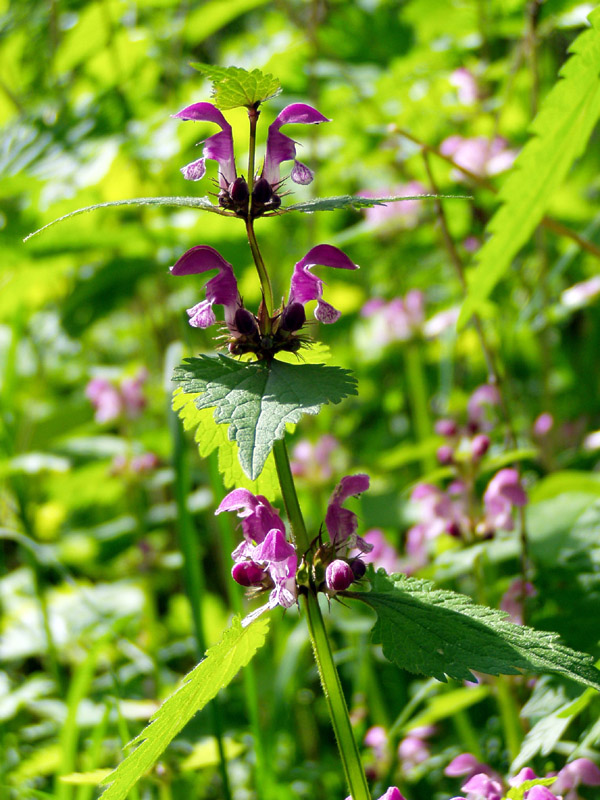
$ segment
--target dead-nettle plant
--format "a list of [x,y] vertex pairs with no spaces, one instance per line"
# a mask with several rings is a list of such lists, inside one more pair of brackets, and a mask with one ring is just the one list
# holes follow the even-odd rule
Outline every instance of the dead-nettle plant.
[[[506,613],[473,603],[467,596],[436,588],[427,581],[374,569],[363,559],[373,546],[360,536],[358,516],[345,506],[350,498],[369,490],[367,474],[341,475],[317,530],[307,530],[297,495],[285,441],[287,424],[298,424],[303,414],[317,414],[325,403],[338,404],[358,389],[350,371],[301,358],[314,343],[315,326],[307,324],[307,304],[316,300],[315,318],[325,324],[335,324],[341,313],[324,299],[324,284],[314,271],[320,267],[347,270],[348,280],[359,266],[338,247],[317,242],[290,270],[289,291],[279,306],[274,302],[269,266],[263,259],[254,228],[255,220],[294,213],[376,205],[408,198],[332,197],[284,206],[287,180],[306,185],[314,179],[310,168],[296,159],[296,142],[280,130],[289,124],[318,125],[329,121],[321,112],[302,102],[285,106],[268,128],[262,169],[256,169],[256,132],[263,103],[280,93],[278,80],[259,71],[196,65],[213,83],[213,102],[198,102],[174,114],[179,120],[215,123],[220,130],[203,142],[201,157],[181,169],[186,179],[196,181],[206,176],[206,159],[218,162],[218,202],[205,197],[143,198],[120,203],[189,206],[232,218],[232,225],[244,223],[260,286],[261,301],[257,308],[246,307],[237,286],[236,269],[217,250],[201,243],[186,251],[170,269],[173,276],[213,274],[204,286],[205,297],[187,311],[190,325],[203,328],[221,324],[224,352],[187,359],[175,372],[175,406],[187,427],[198,426],[196,436],[203,456],[215,448],[236,448],[243,473],[253,482],[265,470],[276,470],[286,516],[266,497],[244,488],[234,488],[221,501],[214,513],[232,512],[240,518],[241,540],[233,552],[232,579],[263,601],[242,620],[238,617],[132,743],[137,746],[107,778],[103,800],[123,799],[187,722],[225,687],[264,644],[273,610],[298,604],[306,620],[350,795],[355,800],[370,800],[370,795],[318,597],[368,605],[378,615],[371,639],[382,646],[384,656],[399,667],[438,679],[473,680],[473,671],[490,674],[555,673],[600,690],[600,675],[589,657],[561,645],[556,635],[514,624]],[[508,528],[513,506],[526,502],[516,476],[506,469],[485,496],[485,525]],[[490,445],[484,432],[469,431],[469,459],[458,456],[458,432],[453,429],[440,461],[456,463],[464,485],[470,468]],[[249,122],[249,156],[246,176],[236,166],[231,125],[223,112],[245,106]],[[455,499],[429,487],[428,497],[445,526],[457,515]],[[400,790],[391,786],[380,800],[401,800]],[[282,175],[282,165],[292,163],[290,175]],[[328,603],[333,615],[337,604]]]

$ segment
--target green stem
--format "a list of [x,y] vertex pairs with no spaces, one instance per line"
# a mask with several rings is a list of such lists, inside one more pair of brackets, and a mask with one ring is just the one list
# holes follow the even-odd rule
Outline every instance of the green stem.
[[271,282],[262,257],[255,234],[252,219],[246,219],[246,227],[248,240],[260,281],[263,299],[266,308],[267,316],[269,323],[273,313],[273,294]]
[[[177,509],[177,522],[179,541],[183,557],[183,567],[186,590],[191,606],[198,656],[203,659],[206,649],[206,642],[202,617],[202,598],[206,590],[205,579],[202,569],[202,559],[195,528],[186,504],[187,496],[189,492],[189,476],[183,434],[180,422],[175,414],[171,411],[170,418],[173,447],[173,461],[175,473],[175,497]],[[223,786],[223,796],[225,800],[231,800],[231,792],[228,778],[226,757],[223,742],[221,718],[218,698],[214,698],[210,704],[211,721],[219,755],[219,765]]]
[[249,108],[248,110],[249,126],[250,124],[249,145],[248,172],[248,177],[247,182],[250,195],[252,194],[254,183],[255,162],[256,140],[256,130],[259,113],[257,109]]
[[495,683],[496,696],[504,733],[505,740],[511,762],[517,757],[520,751],[523,738],[523,731],[519,719],[519,709],[513,695],[510,684],[505,676],[499,675]]
[[[370,795],[358,748],[353,733],[348,711],[317,596],[310,591],[303,598],[307,613],[308,625],[312,646],[343,766],[350,793],[353,800],[370,800]],[[299,504],[284,440],[276,440],[273,449],[277,471],[287,515],[291,525],[298,553],[303,553],[308,550],[310,543]]]

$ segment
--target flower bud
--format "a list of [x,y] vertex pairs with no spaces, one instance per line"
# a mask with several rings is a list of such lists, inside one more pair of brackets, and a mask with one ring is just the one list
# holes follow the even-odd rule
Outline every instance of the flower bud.
[[438,461],[440,465],[445,466],[450,464],[453,462],[454,454],[453,448],[448,445],[443,445],[438,448],[436,455]]
[[456,421],[449,419],[440,419],[435,424],[435,432],[442,436],[448,437],[452,437],[456,435],[458,431]]
[[359,580],[365,575],[366,571],[366,563],[359,558],[354,558],[350,563],[350,567],[354,575],[354,580]]
[[285,331],[292,332],[300,329],[306,321],[306,316],[303,304],[299,302],[294,302],[284,308],[281,317],[280,328]]
[[239,584],[246,587],[263,585],[261,584],[266,576],[265,570],[253,561],[245,561],[234,564],[232,571],[232,578]]
[[242,307],[236,310],[234,320],[235,327],[240,334],[246,335],[250,335],[257,330],[257,324],[256,319],[253,314],[246,309]]
[[256,182],[253,187],[252,196],[257,203],[266,204],[271,198],[273,193],[271,185],[266,179],[261,177]]
[[340,559],[336,559],[327,566],[325,579],[328,589],[332,591],[341,591],[346,589],[355,581],[355,576],[351,567],[347,562]]
[[244,177],[241,176],[236,178],[236,180],[231,183],[229,187],[229,191],[232,201],[236,204],[243,204],[249,199],[249,192],[247,183]]
[[471,455],[474,460],[478,460],[483,457],[488,450],[491,442],[488,436],[484,434],[478,434],[471,440]]

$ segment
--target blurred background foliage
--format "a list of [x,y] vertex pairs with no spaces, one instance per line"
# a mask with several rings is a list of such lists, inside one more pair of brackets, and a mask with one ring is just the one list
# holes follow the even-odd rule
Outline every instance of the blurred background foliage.
[[[71,219],[23,244],[23,236],[75,208],[125,198],[209,193],[216,165],[201,184],[186,183],[178,169],[199,155],[194,145],[215,131],[209,124],[177,122],[171,115],[192,102],[209,99],[210,88],[189,61],[263,69],[280,77],[284,92],[263,108],[258,131],[262,148],[268,124],[288,102],[309,102],[333,121],[314,129],[291,129],[316,177],[309,187],[294,187],[293,200],[346,193],[408,194],[433,191],[421,152],[428,147],[435,188],[468,197],[444,202],[446,227],[467,270],[496,204],[493,191],[435,154],[452,135],[491,143],[510,155],[526,143],[528,127],[593,6],[571,0],[214,0],[193,3],[183,0],[0,0],[0,221],[3,261],[0,277],[0,532],[3,552],[0,696],[0,797],[92,798],[99,793],[93,784],[61,782],[61,776],[115,766],[126,743],[198,658],[198,631],[210,646],[241,602],[228,577],[236,534],[230,521],[212,517],[224,493],[214,456],[201,460],[170,409],[170,373],[181,357],[215,350],[214,332],[189,328],[184,310],[203,297],[195,278],[174,279],[167,268],[193,244],[211,244],[233,264],[247,305],[260,299],[242,223],[187,209],[103,209]],[[373,478],[360,510],[362,528],[379,527],[399,554],[416,510],[407,502],[416,480],[443,481],[448,473],[436,466],[435,418],[464,414],[470,392],[487,379],[485,360],[473,327],[459,334],[436,314],[458,308],[463,293],[431,200],[379,213],[346,211],[258,220],[257,232],[278,298],[287,292],[293,264],[316,242],[336,243],[361,265],[360,273],[328,276],[327,299],[344,312],[338,324],[313,330],[331,349],[331,362],[356,371],[361,395],[303,421],[293,436],[314,443],[325,433],[338,439],[331,470],[310,463],[298,478],[307,517],[316,536],[327,498],[343,473],[362,470]],[[600,516],[598,371],[600,287],[592,282],[599,260],[566,237],[540,228],[484,309],[484,330],[500,367],[529,496],[527,523],[535,588],[529,616],[533,625],[559,631],[569,645],[599,654],[600,585],[597,529]],[[456,686],[431,685],[400,673],[367,646],[370,619],[337,607],[331,621],[359,738],[371,724],[390,726],[412,696],[414,712],[394,728],[398,738],[418,713],[437,725],[434,756],[416,774],[389,767],[412,800],[450,797],[458,785],[440,772],[451,756],[468,748],[505,769],[534,720],[565,703],[575,690],[557,681],[537,684],[538,706],[509,730],[528,691],[523,684],[485,684],[483,692],[441,702]],[[262,789],[248,725],[247,686],[240,679],[223,694],[222,719],[235,798],[342,798],[344,787],[302,621],[293,609],[274,625],[274,635],[255,663],[265,761],[273,773]],[[495,606],[520,566],[516,533],[464,547],[447,535],[437,540],[421,573]],[[133,797],[222,797],[208,713],[190,723]],[[598,131],[552,202],[551,217],[600,245]],[[398,336],[360,311],[369,299],[391,300],[416,289],[423,293],[425,322]],[[93,377],[120,386],[138,377],[144,410],[97,421],[85,388]],[[583,705],[564,742],[564,724],[540,759],[552,767],[586,731],[588,749],[594,745],[594,705]],[[505,459],[507,439],[500,425],[479,477],[482,487]],[[234,127],[239,172],[247,156],[245,111],[227,114]],[[502,185],[488,154],[469,168],[494,188]],[[536,437],[532,424],[544,411],[554,420],[549,433]],[[202,591],[202,619],[189,600],[194,584]]]

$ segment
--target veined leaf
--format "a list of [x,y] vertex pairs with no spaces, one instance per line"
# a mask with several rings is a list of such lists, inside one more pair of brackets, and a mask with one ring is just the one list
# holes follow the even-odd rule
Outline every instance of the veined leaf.
[[221,67],[199,63],[191,63],[191,66],[207,77],[213,84],[212,91],[215,104],[220,110],[228,110],[240,107],[251,108],[281,93],[281,85],[279,79],[270,74],[265,74],[257,69],[250,71],[237,67]]
[[208,197],[156,197],[136,198],[124,200],[101,203],[75,210],[52,221],[26,236],[23,241],[25,242],[34,236],[38,234],[60,222],[83,213],[92,211],[101,208],[136,205],[183,207],[196,208],[200,210],[208,211],[222,215],[226,215],[230,216],[230,213],[211,203]]
[[588,16],[592,27],[581,34],[570,48],[573,54],[563,67],[558,81],[545,99],[531,129],[533,135],[517,159],[500,192],[501,206],[490,220],[487,230],[491,236],[478,253],[476,269],[469,278],[469,288],[461,313],[459,323],[464,325],[486,300],[496,285],[508,270],[513,259],[543,218],[555,191],[563,181],[575,159],[582,154],[600,114],[600,8]]
[[256,494],[261,494],[268,497],[273,501],[280,497],[281,493],[273,455],[268,456],[261,474],[253,481],[248,478],[242,469],[235,451],[235,447],[229,439],[227,426],[215,423],[213,409],[208,408],[200,409],[196,407],[195,400],[200,397],[201,393],[184,393],[180,386],[173,394],[172,406],[181,419],[186,430],[195,430],[194,436],[201,457],[206,457],[216,449],[218,456],[218,465],[225,489],[245,488]]
[[593,665],[591,657],[560,644],[557,634],[539,631],[512,623],[506,613],[476,604],[469,597],[450,591],[436,589],[432,583],[400,575],[388,576],[382,571],[375,573],[371,566],[367,575],[372,584],[372,592],[345,594],[368,604],[376,611],[378,618],[373,631],[373,641],[382,644],[384,655],[400,667],[444,681],[449,677],[458,680],[473,680],[472,670],[490,674],[555,673],[600,690],[600,672]]
[[551,786],[556,780],[556,775],[549,778],[538,778],[525,781],[517,787],[512,787],[507,791],[506,800],[524,800],[526,792],[536,786]]
[[130,743],[139,745],[103,782],[111,784],[102,795],[102,800],[124,800],[133,786],[146,771],[151,768],[171,741],[195,714],[217,695],[218,691],[230,683],[241,668],[245,666],[264,643],[269,625],[268,617],[263,616],[244,628],[238,618],[234,618],[232,627],[226,630],[220,643],[209,649],[205,657],[184,680],[179,689],[169,697],[152,717],[150,724]]
[[318,211],[332,211],[347,208],[357,209],[382,205],[392,202],[399,202],[405,200],[418,200],[430,198],[451,199],[472,199],[468,196],[452,195],[421,194],[408,196],[394,196],[377,198],[347,195],[313,199],[281,208],[276,213],[264,216],[274,216],[293,211],[301,211],[305,213],[312,213]]
[[241,362],[219,354],[215,357],[203,356],[186,360],[184,365],[175,370],[173,380],[182,384],[184,393],[198,393],[195,403],[198,409],[215,408],[214,418],[217,423],[229,425],[229,439],[238,443],[240,464],[248,477],[253,481],[260,475],[275,440],[283,438],[287,424],[298,422],[302,414],[317,414],[323,404],[339,402],[346,397],[357,393],[355,380],[349,371],[320,364],[291,364],[276,360],[269,362]]

